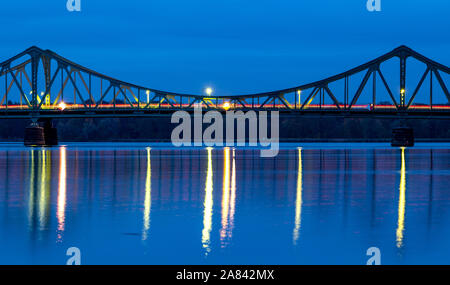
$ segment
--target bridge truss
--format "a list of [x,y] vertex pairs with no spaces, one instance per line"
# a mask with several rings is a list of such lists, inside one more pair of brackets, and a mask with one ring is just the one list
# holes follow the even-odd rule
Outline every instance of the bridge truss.
[[[433,116],[450,117],[450,96],[448,86],[450,68],[426,57],[405,46],[401,46],[386,54],[350,70],[322,80],[286,89],[254,94],[226,96],[183,94],[153,89],[122,81],[102,74],[71,61],[49,50],[32,47],[0,64],[0,118],[56,117],[141,116],[169,113],[178,110],[191,110],[200,104],[204,109],[230,110],[278,110],[289,114],[376,115],[395,116],[402,114],[413,116]],[[424,70],[411,87],[407,84],[407,61],[412,58],[424,66]],[[398,58],[399,84],[390,83],[391,76],[386,76],[381,67],[384,63]],[[417,96],[424,86],[427,80],[426,102],[417,103]],[[380,86],[389,99],[382,102],[377,98]],[[361,103],[361,98],[364,93],[366,102]],[[436,104],[436,95],[441,97]]]

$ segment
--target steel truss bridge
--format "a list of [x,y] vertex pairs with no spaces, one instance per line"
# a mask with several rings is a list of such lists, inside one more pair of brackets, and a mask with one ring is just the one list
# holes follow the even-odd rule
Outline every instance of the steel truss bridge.
[[[195,106],[201,105],[204,110],[218,110],[222,112],[228,110],[268,110],[277,110],[287,115],[374,116],[420,118],[450,118],[450,96],[448,86],[450,68],[426,57],[405,46],[400,46],[392,51],[364,64],[334,76],[318,81],[282,90],[254,94],[226,96],[183,94],[158,90],[122,81],[97,72],[67,59],[49,50],[32,47],[0,64],[0,118],[37,118],[102,117],[131,117],[168,115],[177,110],[193,111]],[[410,86],[407,80],[407,63],[412,58],[425,69],[412,79],[416,82]],[[396,76],[386,76],[381,67],[388,61],[395,61]],[[379,103],[380,88],[388,100]],[[420,92],[426,92],[421,102],[417,102],[417,97]],[[390,81],[395,79],[398,83],[393,85]],[[367,97],[363,103],[362,97]]]

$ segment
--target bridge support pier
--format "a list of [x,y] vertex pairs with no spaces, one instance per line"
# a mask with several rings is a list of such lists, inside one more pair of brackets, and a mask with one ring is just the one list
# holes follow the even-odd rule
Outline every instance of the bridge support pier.
[[391,144],[394,147],[410,147],[414,146],[414,132],[412,128],[406,127],[401,127],[393,129],[392,133],[392,137]]
[[31,124],[25,129],[24,144],[26,146],[54,146],[58,145],[57,129],[53,125],[51,119],[44,119],[40,120],[32,119]]

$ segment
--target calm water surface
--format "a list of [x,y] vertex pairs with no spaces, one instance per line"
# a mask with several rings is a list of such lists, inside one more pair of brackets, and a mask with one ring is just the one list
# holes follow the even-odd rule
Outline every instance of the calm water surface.
[[18,144],[2,144],[0,148],[0,264],[66,264],[66,250],[73,245],[81,250],[82,264],[366,264],[366,250],[373,246],[380,248],[382,264],[450,264],[450,144],[421,144],[409,149],[392,148],[385,144],[285,144],[276,158],[260,158],[258,149],[213,148],[181,149],[162,144],[71,144],[55,148],[25,148]]

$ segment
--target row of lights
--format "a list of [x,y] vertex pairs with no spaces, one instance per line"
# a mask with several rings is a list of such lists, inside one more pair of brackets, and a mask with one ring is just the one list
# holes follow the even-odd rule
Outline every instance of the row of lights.
[[[205,93],[209,96],[211,96],[213,92],[213,89],[211,87],[207,87],[205,90]],[[62,110],[66,109],[67,107],[67,105],[63,102],[61,102],[58,106],[59,109]],[[230,103],[229,102],[225,102],[223,105],[224,108],[227,109],[231,107]],[[150,92],[148,89],[146,92],[147,97],[147,101],[149,101],[149,98]]]
[[[213,92],[213,90],[210,86],[205,89],[205,93],[209,96],[211,96]],[[67,105],[63,102],[62,102],[58,105],[59,109],[63,110],[67,108]],[[226,111],[227,110],[231,107],[231,104],[228,102],[224,102],[223,107]],[[404,98],[404,94],[406,93],[405,89],[401,89],[402,101]],[[147,95],[147,101],[149,101],[149,96],[150,92],[148,89],[146,93]],[[301,90],[299,90],[297,92],[300,99],[301,94]],[[404,103],[403,101],[402,103]]]

